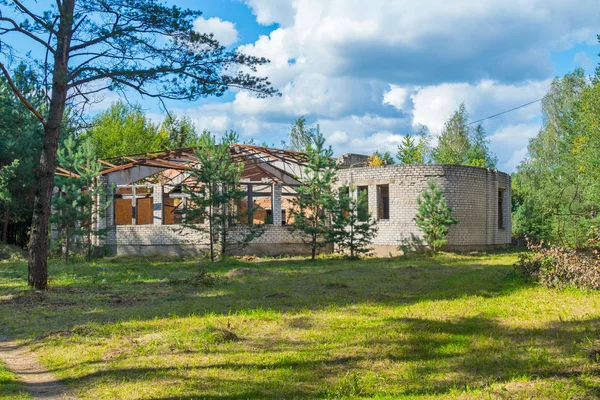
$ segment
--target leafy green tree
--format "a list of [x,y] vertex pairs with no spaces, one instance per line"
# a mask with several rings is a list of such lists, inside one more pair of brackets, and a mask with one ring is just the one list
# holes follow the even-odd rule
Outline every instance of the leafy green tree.
[[325,148],[325,137],[318,131],[305,150],[308,158],[306,167],[301,182],[301,186],[297,188],[298,196],[292,200],[291,218],[294,222],[291,226],[292,230],[302,232],[304,241],[311,246],[311,260],[315,260],[317,250],[326,245],[329,229],[329,213],[333,206],[332,186],[335,182],[335,174],[337,170],[337,165],[331,147]]
[[395,161],[393,157],[390,152],[381,152],[377,151],[372,155],[373,159],[377,158],[381,160],[381,164],[379,165],[394,165]]
[[597,143],[598,139],[594,122],[600,109],[597,99],[600,89],[586,77],[582,69],[577,70],[553,81],[548,92],[542,101],[542,127],[538,135],[530,140],[528,147],[529,156],[518,167],[513,177],[513,206],[515,219],[514,230],[515,234],[543,239],[548,243],[567,247],[582,247],[587,245],[587,234],[592,226],[598,226],[598,212],[600,208],[597,173],[597,160],[600,156]]
[[47,261],[49,217],[59,141],[68,104],[84,103],[102,91],[136,92],[144,96],[165,100],[195,100],[202,97],[223,95],[229,88],[247,89],[261,96],[277,94],[266,78],[255,76],[256,67],[265,64],[268,60],[226,49],[209,33],[199,33],[194,28],[194,22],[202,12],[166,5],[159,0],[137,0],[133,1],[111,0],[100,1],[76,0],[58,0],[47,6],[36,3],[26,5],[19,1],[0,0],[0,37],[18,39],[22,47],[41,46],[40,58],[30,58],[30,65],[39,67],[45,92],[49,97],[47,108],[38,107],[27,98],[14,82],[6,66],[16,49],[10,47],[10,40],[3,40],[0,67],[11,89],[42,125],[44,132],[39,165],[34,176],[35,184],[30,244],[28,284],[38,289],[47,288]]
[[[189,170],[189,177],[182,186],[183,191],[189,196],[184,210],[185,212],[184,225],[195,230],[207,231],[209,238],[209,251],[210,257],[213,262],[217,260],[217,247],[221,257],[226,253],[228,245],[228,230],[232,223],[232,205],[245,194],[240,190],[239,184],[244,167],[243,163],[233,159],[229,147],[237,141],[237,136],[231,132],[223,136],[219,143],[211,132],[205,131],[200,136],[195,154],[198,160],[198,165]],[[206,222],[209,228],[204,227]]]
[[198,137],[195,126],[189,116],[178,117],[168,113],[162,123],[161,123],[158,135],[163,143],[161,147],[172,149],[192,147],[196,146],[198,139]]
[[106,230],[98,229],[98,220],[102,218],[111,201],[106,201],[107,195],[104,186],[97,183],[103,166],[98,162],[93,143],[88,139],[78,145],[74,139],[68,138],[57,154],[60,167],[69,173],[64,173],[56,178],[56,192],[53,204],[54,212],[51,217],[51,221],[58,230],[60,235],[59,243],[63,248],[65,259],[68,259],[74,240],[78,240],[85,250],[86,256],[91,257],[93,245],[92,239],[94,235],[102,236],[106,234]]
[[379,152],[375,152],[375,153],[367,158],[367,165],[370,167],[379,167],[385,164],[381,157]]
[[[444,164],[467,165],[490,168],[495,168],[497,163],[497,159],[494,153],[489,148],[489,141],[481,124],[480,124],[473,130],[468,122],[468,114],[464,102],[445,124],[444,128],[440,136],[438,146],[432,150],[432,159],[435,164]],[[412,149],[409,145],[408,150]]]
[[400,164],[425,164],[425,142],[422,136],[418,139],[416,139],[412,136],[410,134],[406,134],[403,139],[402,143],[398,147],[397,158]]
[[97,116],[92,123],[91,128],[83,135],[90,139],[95,147],[100,158],[105,158],[156,151],[168,146],[168,136],[162,140],[157,128],[146,116],[139,105],[131,106],[120,101],[116,101],[108,109]]
[[371,217],[369,213],[366,218],[359,218],[359,204],[366,202],[366,192],[361,193],[358,200],[351,198],[350,193],[350,188],[347,186],[342,186],[334,200],[333,207],[331,207],[331,224],[328,235],[330,242],[337,246],[337,250],[343,254],[348,254],[352,259],[369,254],[371,250],[370,246],[377,232],[376,222]]
[[297,151],[304,151],[310,144],[314,142],[315,135],[317,134],[317,130],[307,125],[304,115],[292,123],[289,134],[290,149]]
[[485,131],[481,124],[478,124],[472,132],[469,145],[469,148],[466,155],[466,165],[495,169],[497,164],[497,156],[490,150],[489,146],[490,142],[486,135]]
[[418,206],[415,222],[423,233],[425,239],[431,247],[434,253],[438,251],[440,247],[444,245],[451,225],[458,223],[452,216],[452,208],[448,206],[443,193],[433,180],[429,180],[427,188],[423,191],[417,200]]
[[440,136],[438,146],[433,150],[432,155],[433,162],[437,164],[451,164],[464,165],[467,161],[467,156],[470,146],[470,129],[468,123],[468,114],[464,102],[445,124]]

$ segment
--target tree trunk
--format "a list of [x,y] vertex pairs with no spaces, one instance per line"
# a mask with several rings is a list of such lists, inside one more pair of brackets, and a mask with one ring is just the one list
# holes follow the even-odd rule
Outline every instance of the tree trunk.
[[[224,257],[227,249],[227,210],[227,206],[224,202],[220,205],[221,209],[221,219],[220,223],[221,229],[221,248],[220,257],[221,261]],[[222,193],[223,197],[221,198],[226,198],[227,189],[224,184],[222,188]]]
[[69,231],[67,229],[64,253],[65,257],[65,261],[68,261],[70,250],[70,238],[71,236]]
[[212,204],[209,208],[209,234],[210,254],[211,262],[215,262],[214,249],[214,242],[213,213],[213,209]]
[[91,259],[92,251],[92,236],[93,222],[92,217],[94,210],[93,206],[92,208],[92,213],[90,213],[90,217],[88,218],[87,225],[88,223],[87,230],[87,259]]
[[10,216],[9,204],[7,203],[5,204],[4,215],[3,225],[2,238],[3,243],[7,243],[8,232],[8,228]]
[[317,242],[317,238],[314,234],[313,236],[312,241],[312,248],[311,257],[311,261],[314,261],[316,256]]
[[29,245],[28,284],[39,290],[45,290],[47,286],[47,279],[48,275],[47,266],[49,222],[58,144],[64,115],[67,93],[69,50],[72,35],[73,21],[74,0],[63,0],[55,53],[52,83],[52,93],[48,115],[45,127],[39,167],[34,177],[35,189],[34,194],[31,236]]
[[350,228],[350,256],[353,260],[354,258],[355,251],[354,238],[354,231],[352,225]]

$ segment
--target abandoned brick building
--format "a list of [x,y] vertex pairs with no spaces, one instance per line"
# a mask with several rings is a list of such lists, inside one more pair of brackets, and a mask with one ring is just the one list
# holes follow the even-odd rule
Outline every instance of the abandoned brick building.
[[[377,222],[378,232],[373,242],[373,250],[380,255],[396,254],[401,243],[422,234],[414,223],[418,198],[429,179],[435,180],[444,193],[458,224],[451,227],[446,248],[454,250],[476,250],[507,246],[511,240],[511,183],[509,175],[495,170],[457,165],[386,165],[378,167],[365,166],[365,155],[347,154],[338,159],[337,185],[347,184],[353,188],[352,195],[366,191],[369,211]],[[207,235],[201,231],[187,228],[181,224],[186,196],[181,190],[181,182],[187,178],[186,169],[194,160],[193,149],[182,149],[150,154],[124,157],[101,161],[106,167],[102,173],[101,183],[110,189],[112,199],[104,216],[98,219],[98,228],[107,228],[108,234],[102,238],[95,238],[95,245],[104,247],[114,254],[195,254],[205,251],[208,245]],[[294,223],[290,219],[291,198],[297,195],[296,191],[304,172],[304,155],[298,152],[246,145],[235,145],[230,148],[233,157],[245,163],[240,187],[247,193],[236,206],[241,210],[250,211],[251,217],[240,220],[231,229],[232,235],[245,232],[248,224],[265,224],[264,233],[244,247],[244,253],[278,255],[307,253],[308,249],[299,234],[291,232],[288,225]]]

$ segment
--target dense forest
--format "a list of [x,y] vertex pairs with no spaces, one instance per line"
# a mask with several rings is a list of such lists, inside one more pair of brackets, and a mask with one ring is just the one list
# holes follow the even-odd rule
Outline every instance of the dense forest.
[[529,142],[528,157],[518,166],[518,170],[513,176],[514,235],[565,247],[581,248],[597,243],[600,234],[598,210],[600,206],[600,82],[597,77],[587,77],[583,70],[579,69],[560,78],[555,78],[542,102],[543,125],[538,135]]
[[[108,158],[120,155],[133,154],[183,147],[194,146],[197,138],[196,130],[189,117],[178,117],[167,113],[159,124],[150,120],[139,105],[128,105],[120,101],[113,104],[106,110],[86,120],[67,112],[59,146],[59,166],[70,171],[77,169],[81,172],[97,170],[97,166],[89,160],[100,158]],[[27,245],[33,209],[34,173],[39,164],[41,148],[44,134],[42,125],[24,104],[17,98],[6,79],[0,78],[0,198],[0,241],[23,247]],[[21,63],[13,74],[13,81],[32,104],[43,110],[45,106],[44,93],[34,72]],[[66,188],[65,179],[55,181],[56,187]],[[81,186],[75,190],[81,191]]]
[[[583,248],[600,239],[600,180],[600,78],[586,76],[583,70],[578,69],[553,81],[542,102],[543,122],[539,134],[530,141],[527,155],[513,175],[513,233],[516,239],[528,238],[566,247]],[[60,144],[61,151],[80,154],[58,159],[67,164],[78,157],[103,158],[183,147],[195,146],[199,135],[190,118],[166,114],[160,123],[153,122],[139,105],[130,105],[119,101],[85,121],[67,113]],[[0,79],[0,219],[0,237],[2,241],[23,247],[27,244],[32,212],[33,173],[38,163],[43,134],[42,126],[14,94],[5,79]],[[423,130],[419,135],[406,135],[395,157],[389,153],[374,153],[370,159],[371,166],[395,163],[413,164],[422,163],[457,164],[496,168],[497,160],[481,125],[471,126],[465,105],[461,105],[437,134],[437,146],[431,146],[432,133]],[[35,74],[23,64],[13,72],[14,81],[31,102],[44,109],[43,92],[38,85]],[[289,134],[289,147],[301,149],[317,130],[308,126],[303,117],[292,124]],[[86,168],[93,170],[98,168],[89,162]],[[56,185],[65,185],[59,178]],[[67,170],[73,166],[63,165]]]

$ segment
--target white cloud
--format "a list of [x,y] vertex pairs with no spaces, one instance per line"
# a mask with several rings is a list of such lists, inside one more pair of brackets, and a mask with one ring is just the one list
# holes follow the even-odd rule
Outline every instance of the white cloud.
[[234,24],[228,21],[224,21],[217,17],[207,19],[200,17],[194,21],[194,28],[197,32],[202,33],[214,34],[214,38],[222,45],[227,46],[234,44],[238,41],[238,32]]
[[499,154],[499,168],[506,171],[514,171],[519,162],[524,158],[527,153],[527,147],[529,140],[537,135],[540,129],[540,123],[530,123],[528,124],[520,124],[503,126],[494,133],[490,138],[491,147],[495,152]]
[[[257,43],[245,47],[246,51],[259,53],[270,58],[305,59],[305,65],[315,72],[362,76],[377,73],[381,79],[394,83],[434,83],[446,80],[462,81],[488,79],[514,80],[546,78],[552,71],[550,51],[594,40],[600,13],[596,0],[578,0],[570,2],[559,0],[491,0],[477,2],[470,0],[443,2],[436,0],[423,0],[417,4],[408,0],[371,0],[366,8],[363,0],[247,0],[259,22],[282,24],[270,36],[261,38]],[[276,63],[264,69],[279,74],[281,64]]]
[[540,126],[537,124],[520,124],[516,125],[511,125],[503,127],[497,131],[490,137],[490,141],[497,146],[509,146],[513,148],[522,148],[527,146],[530,139],[536,136],[540,130]]
[[[259,23],[265,25],[277,24],[271,33],[238,48],[241,52],[270,59],[272,63],[258,67],[258,73],[268,78],[283,96],[260,100],[245,92],[236,92],[234,100],[221,104],[206,104],[188,112],[199,127],[218,132],[233,128],[243,135],[276,143],[285,138],[291,121],[304,114],[311,123],[318,123],[337,153],[393,150],[403,135],[415,131],[421,123],[436,133],[462,101],[466,104],[472,120],[480,119],[542,97],[555,70],[552,60],[552,53],[594,40],[600,13],[596,0],[502,0],[442,2],[438,0],[423,0],[418,3],[408,0],[370,0],[367,8],[363,0],[243,0],[251,9]],[[539,129],[540,104],[537,103],[483,123],[504,168],[514,170],[514,158],[522,155],[527,139]],[[236,43],[238,35],[233,23],[212,18],[196,22],[215,26],[198,29],[216,33],[215,37],[224,43]],[[579,63],[588,62],[582,55],[578,55]]]
[[270,25],[277,23],[285,26],[289,25],[293,22],[295,13],[294,6],[294,2],[286,0],[244,0],[247,5],[252,9],[257,18],[257,22],[263,25]]
[[[481,119],[541,98],[549,87],[550,81],[546,80],[540,81],[529,81],[518,84],[503,84],[494,81],[486,80],[475,84],[465,83],[447,83],[419,88],[410,96],[414,104],[413,121],[414,126],[426,125],[430,131],[436,133],[442,130],[444,124],[461,103],[465,103],[472,121]],[[527,121],[539,115],[540,109],[539,102],[506,114],[488,123],[496,126],[502,123],[517,121]]]
[[351,147],[354,148],[359,149],[359,153],[366,154],[371,154],[378,150],[384,152],[389,151],[394,157],[396,153],[398,145],[403,141],[403,135],[397,134],[390,132],[377,132],[366,137],[356,138],[351,141]]
[[326,139],[329,144],[334,145],[343,144],[347,142],[348,138],[348,136],[346,132],[341,131],[337,130],[339,131],[334,131],[332,134],[327,136]]
[[409,91],[405,88],[398,86],[394,85],[390,85],[390,90],[385,93],[383,99],[383,103],[388,104],[393,106],[399,110],[403,110],[404,109],[409,98]]
[[519,150],[518,150],[513,153],[512,154],[510,158],[504,165],[504,170],[507,171],[516,171],[517,167],[520,163],[526,157],[528,153],[527,148],[523,148]]
[[573,60],[574,64],[579,67],[583,68],[585,71],[589,73],[593,71],[595,67],[595,63],[589,55],[584,51],[580,51],[575,54]]

